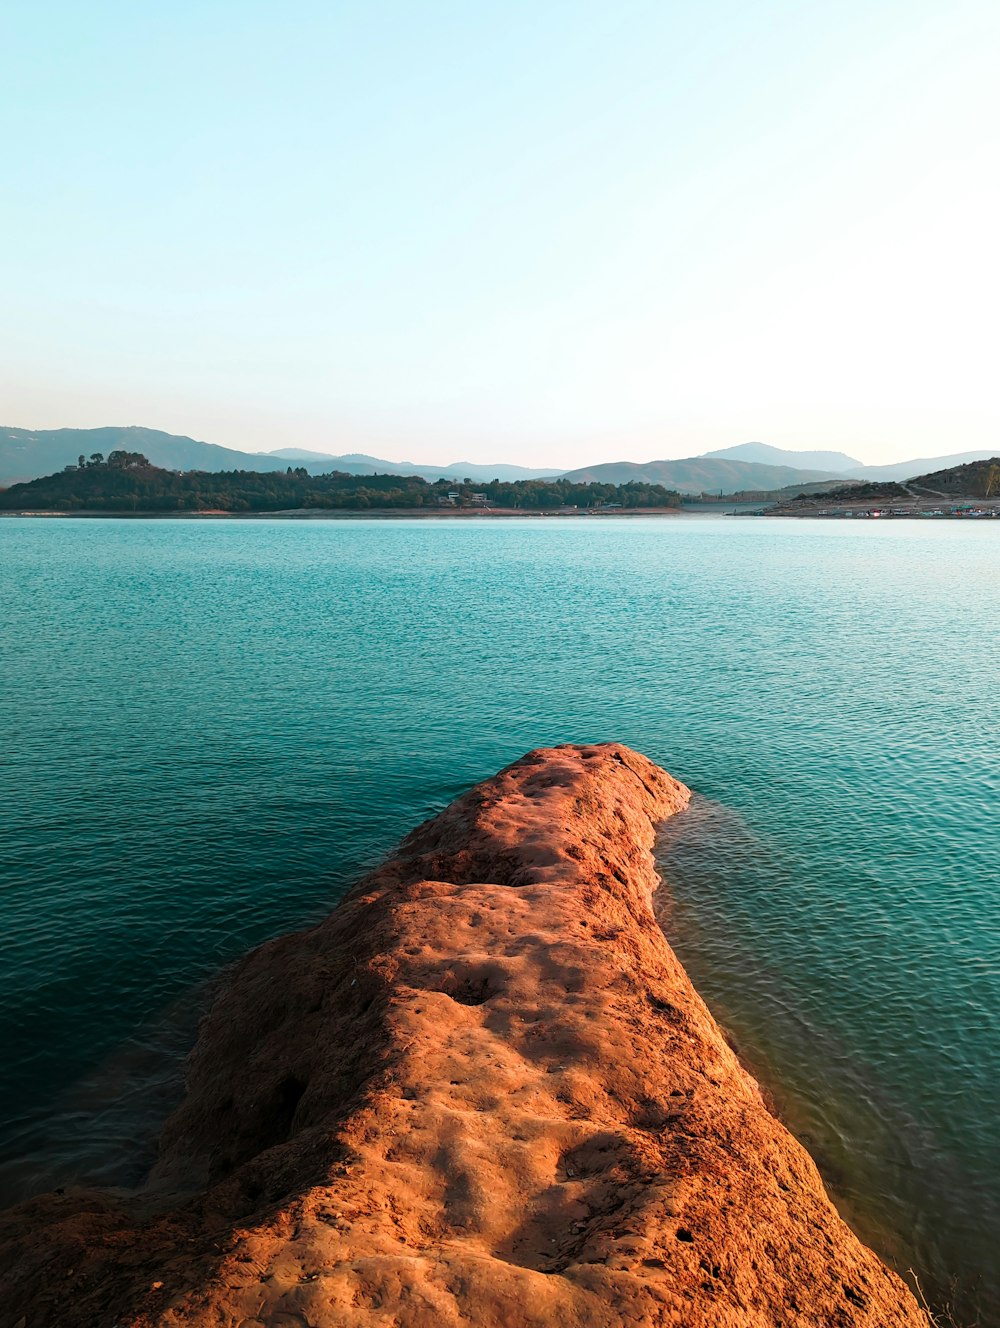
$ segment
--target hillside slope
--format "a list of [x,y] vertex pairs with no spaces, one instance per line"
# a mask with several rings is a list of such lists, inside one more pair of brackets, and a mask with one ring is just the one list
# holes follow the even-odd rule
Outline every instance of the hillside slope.
[[869,481],[890,480],[922,483],[937,475],[954,472],[978,463],[996,461],[996,455],[989,451],[975,451],[932,458],[925,458],[882,466],[868,466],[857,472],[858,477]]
[[633,480],[659,484],[683,493],[722,492],[727,494],[745,491],[773,490],[799,483],[830,479],[842,480],[844,476],[823,470],[803,470],[787,466],[776,466],[728,460],[695,457],[678,460],[663,460],[644,463],[614,462],[586,467],[566,473],[565,478],[578,482],[628,483]]

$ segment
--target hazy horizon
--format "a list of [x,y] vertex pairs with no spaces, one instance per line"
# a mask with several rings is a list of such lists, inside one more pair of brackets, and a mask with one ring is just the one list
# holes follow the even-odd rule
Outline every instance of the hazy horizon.
[[568,469],[610,460],[676,459],[757,440],[782,449],[843,451],[868,465],[996,447],[1000,414],[994,390],[1000,201],[994,168],[1000,11],[980,0],[941,7],[893,0],[808,10],[780,3],[690,7],[633,0],[616,7],[560,0],[463,11],[442,3],[301,5],[291,18],[262,5],[179,3],[159,12],[100,3],[83,10],[62,0],[5,14],[6,240],[2,261],[7,314],[0,384],[8,423],[30,429],[102,427],[121,419],[250,452],[294,447],[435,465],[460,460]]
[[[552,474],[608,463],[645,464],[665,460],[695,460],[718,451],[725,451],[745,444],[771,446],[762,439],[752,439],[699,453],[679,451],[672,455],[662,453],[646,456],[607,454],[593,460],[581,462],[573,466],[552,464],[547,467],[544,459],[521,461],[502,455],[476,456],[470,444],[463,455],[430,455],[425,458],[401,454],[399,447],[390,455],[389,450],[379,453],[362,447],[346,448],[340,452],[325,451],[321,447],[291,442],[282,443],[275,447],[255,448],[242,446],[238,443],[219,443],[219,439],[200,437],[196,434],[178,434],[146,424],[107,424],[99,425],[55,425],[45,428],[9,424],[5,427],[18,428],[30,433],[57,431],[61,429],[148,429],[206,444],[224,446],[248,455],[271,456],[282,450],[298,448],[305,452],[332,456],[368,455],[377,460],[391,461],[400,464],[453,466],[467,462],[478,467],[495,463],[499,465],[520,465],[538,471],[550,470]],[[865,460],[841,448],[788,447],[788,453],[828,453],[840,451],[865,465],[894,464],[890,459]],[[956,447],[951,453],[925,454],[931,460],[936,456],[955,455],[982,449]],[[908,454],[894,460],[921,460],[916,454]],[[823,468],[817,460],[813,468]],[[796,463],[790,460],[786,464],[794,467]],[[783,464],[777,457],[773,464]],[[1000,443],[995,446],[1000,452]]]

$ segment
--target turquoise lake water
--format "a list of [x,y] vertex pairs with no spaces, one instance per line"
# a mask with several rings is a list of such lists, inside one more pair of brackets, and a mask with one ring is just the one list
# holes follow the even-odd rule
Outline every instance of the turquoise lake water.
[[0,767],[3,1074],[0,1173],[5,1199],[71,1180],[132,1181],[177,1090],[178,1069],[213,975],[258,941],[317,918],[409,828],[531,747],[567,741],[624,740],[694,788],[695,804],[662,834],[663,923],[693,978],[818,1162],[857,1229],[965,1317],[1000,1322],[1000,815],[997,593],[1000,528],[948,523],[837,523],[690,517],[669,519],[431,522],[0,520],[0,670],[4,742]]

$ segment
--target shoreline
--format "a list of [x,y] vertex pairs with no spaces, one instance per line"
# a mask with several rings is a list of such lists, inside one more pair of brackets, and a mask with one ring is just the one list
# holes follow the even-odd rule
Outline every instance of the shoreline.
[[736,518],[838,521],[919,521],[924,522],[957,521],[981,523],[1000,519],[1000,504],[990,511],[915,512],[877,513],[861,509],[835,512],[780,510],[751,511],[733,510],[730,505],[706,504],[702,507],[687,505],[677,508],[657,508],[616,511],[537,511],[505,509],[438,510],[374,509],[363,510],[293,509],[264,512],[229,512],[218,510],[195,512],[137,512],[22,510],[0,512],[0,520],[42,520],[65,519],[79,520],[230,521],[430,521],[459,522],[521,519],[542,520],[631,520],[645,518]]
[[921,506],[905,507],[874,503],[870,501],[826,507],[811,501],[800,505],[776,506],[770,509],[735,513],[740,516],[802,519],[813,518],[824,520],[919,520],[924,521],[955,520],[980,521],[1000,518],[1000,500],[955,497],[943,499],[936,504],[928,502]]
[[219,510],[208,510],[200,512],[169,512],[157,511],[137,512],[21,510],[0,512],[0,518],[31,518],[197,520],[255,520],[270,519],[293,520],[485,520],[519,518],[546,519],[613,519],[646,516],[662,517],[696,515],[678,508],[650,508],[607,512],[593,511],[566,512],[514,509],[429,510],[385,509],[347,510],[339,509],[289,509],[265,512],[230,512]]
[[[688,790],[646,759],[616,743],[535,751],[474,788],[412,834],[316,927],[266,943],[238,964],[202,1025],[184,1102],[163,1131],[160,1162],[143,1191],[131,1200],[91,1191],[43,1196],[0,1218],[0,1236],[16,1270],[5,1293],[12,1318],[23,1312],[34,1328],[85,1326],[108,1317],[138,1326],[301,1320],[319,1328],[380,1323],[393,1312],[409,1328],[490,1318],[524,1328],[571,1320],[604,1326],[682,1321],[691,1328],[783,1322],[791,1307],[811,1321],[914,1328],[925,1321],[909,1293],[838,1217],[807,1154],[778,1121],[697,994],[652,914],[654,828],[687,805]],[[48,1272],[54,1262],[71,1266],[68,1283],[53,1295]]]
[[779,519],[791,519],[796,520],[811,519],[830,521],[854,520],[858,521],[881,520],[886,522],[905,521],[937,522],[946,521],[984,522],[1000,518],[1000,510],[995,512],[975,514],[955,513],[914,513],[889,515],[864,512],[840,513],[794,512],[733,513],[734,516]]

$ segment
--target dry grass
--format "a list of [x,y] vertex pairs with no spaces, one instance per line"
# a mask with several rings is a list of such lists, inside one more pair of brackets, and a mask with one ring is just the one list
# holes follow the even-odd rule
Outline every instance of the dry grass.
[[982,1321],[978,1314],[975,1319],[970,1321],[957,1318],[950,1301],[934,1307],[929,1303],[917,1274],[913,1269],[909,1267],[908,1272],[913,1285],[914,1292],[931,1328],[983,1328]]

